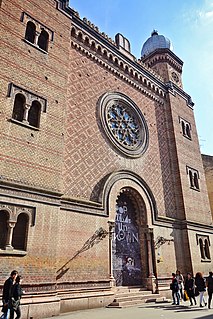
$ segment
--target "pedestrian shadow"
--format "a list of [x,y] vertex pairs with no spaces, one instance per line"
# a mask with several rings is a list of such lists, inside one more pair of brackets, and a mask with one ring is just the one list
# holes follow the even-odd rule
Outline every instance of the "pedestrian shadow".
[[[150,308],[154,309],[169,310],[171,311],[172,310],[177,313],[186,312],[195,312],[206,311],[204,312],[212,311],[207,308],[201,308],[197,306],[180,305],[158,304],[155,304],[151,305],[145,305],[138,308]],[[199,318],[208,319],[213,319],[213,314],[212,314],[205,316]]]

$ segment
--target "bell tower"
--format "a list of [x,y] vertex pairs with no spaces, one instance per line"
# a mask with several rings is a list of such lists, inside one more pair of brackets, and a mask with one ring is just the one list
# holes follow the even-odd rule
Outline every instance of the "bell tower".
[[182,88],[182,70],[183,62],[173,53],[172,49],[172,45],[169,39],[162,35],[159,35],[155,29],[151,34],[151,35],[144,44],[142,48],[141,55],[141,61],[145,64],[152,69],[162,77],[165,83],[171,81],[181,88]]

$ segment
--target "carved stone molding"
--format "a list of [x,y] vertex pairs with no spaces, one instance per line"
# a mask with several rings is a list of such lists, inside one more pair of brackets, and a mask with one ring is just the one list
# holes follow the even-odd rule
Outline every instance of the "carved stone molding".
[[5,211],[7,212],[9,216],[9,220],[8,221],[9,223],[13,223],[17,221],[18,216],[22,213],[27,214],[29,217],[30,225],[33,226],[35,225],[36,209],[35,207],[31,207],[22,205],[15,204],[5,203],[0,202],[0,211]]
[[[73,48],[80,51],[90,58],[104,67],[123,80],[127,82],[134,87],[139,90],[150,98],[162,104],[163,104],[166,93],[163,88],[164,87],[162,78],[152,70],[147,67],[139,60],[137,61],[135,58],[134,64],[128,62],[127,60],[123,59],[121,55],[111,51],[111,50],[93,38],[87,33],[83,33],[82,29],[79,29],[73,25],[71,33],[72,38],[71,43]],[[152,78],[153,75],[156,80],[155,82]]]

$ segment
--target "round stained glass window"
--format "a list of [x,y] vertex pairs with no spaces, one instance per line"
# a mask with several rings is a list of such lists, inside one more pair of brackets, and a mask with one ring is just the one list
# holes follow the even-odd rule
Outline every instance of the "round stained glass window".
[[101,97],[98,105],[99,109],[100,120],[103,128],[107,136],[114,146],[120,150],[124,154],[131,157],[138,157],[142,155],[147,148],[148,144],[148,129],[144,118],[140,110],[134,102],[126,96],[120,93],[106,93]]

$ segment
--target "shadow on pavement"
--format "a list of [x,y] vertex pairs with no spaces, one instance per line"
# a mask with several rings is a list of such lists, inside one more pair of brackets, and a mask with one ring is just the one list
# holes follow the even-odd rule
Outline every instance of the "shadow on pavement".
[[[178,305],[161,304],[156,304],[152,305],[146,305],[145,307],[147,308],[157,309],[166,310],[172,310],[175,312],[179,312],[177,313],[184,312],[195,312],[206,311],[204,312],[212,311],[207,308],[208,307],[202,308],[201,308],[197,306]],[[200,317],[200,319],[213,319],[213,315],[211,312],[211,314]],[[145,306],[138,307],[140,308],[145,308],[143,307]]]

